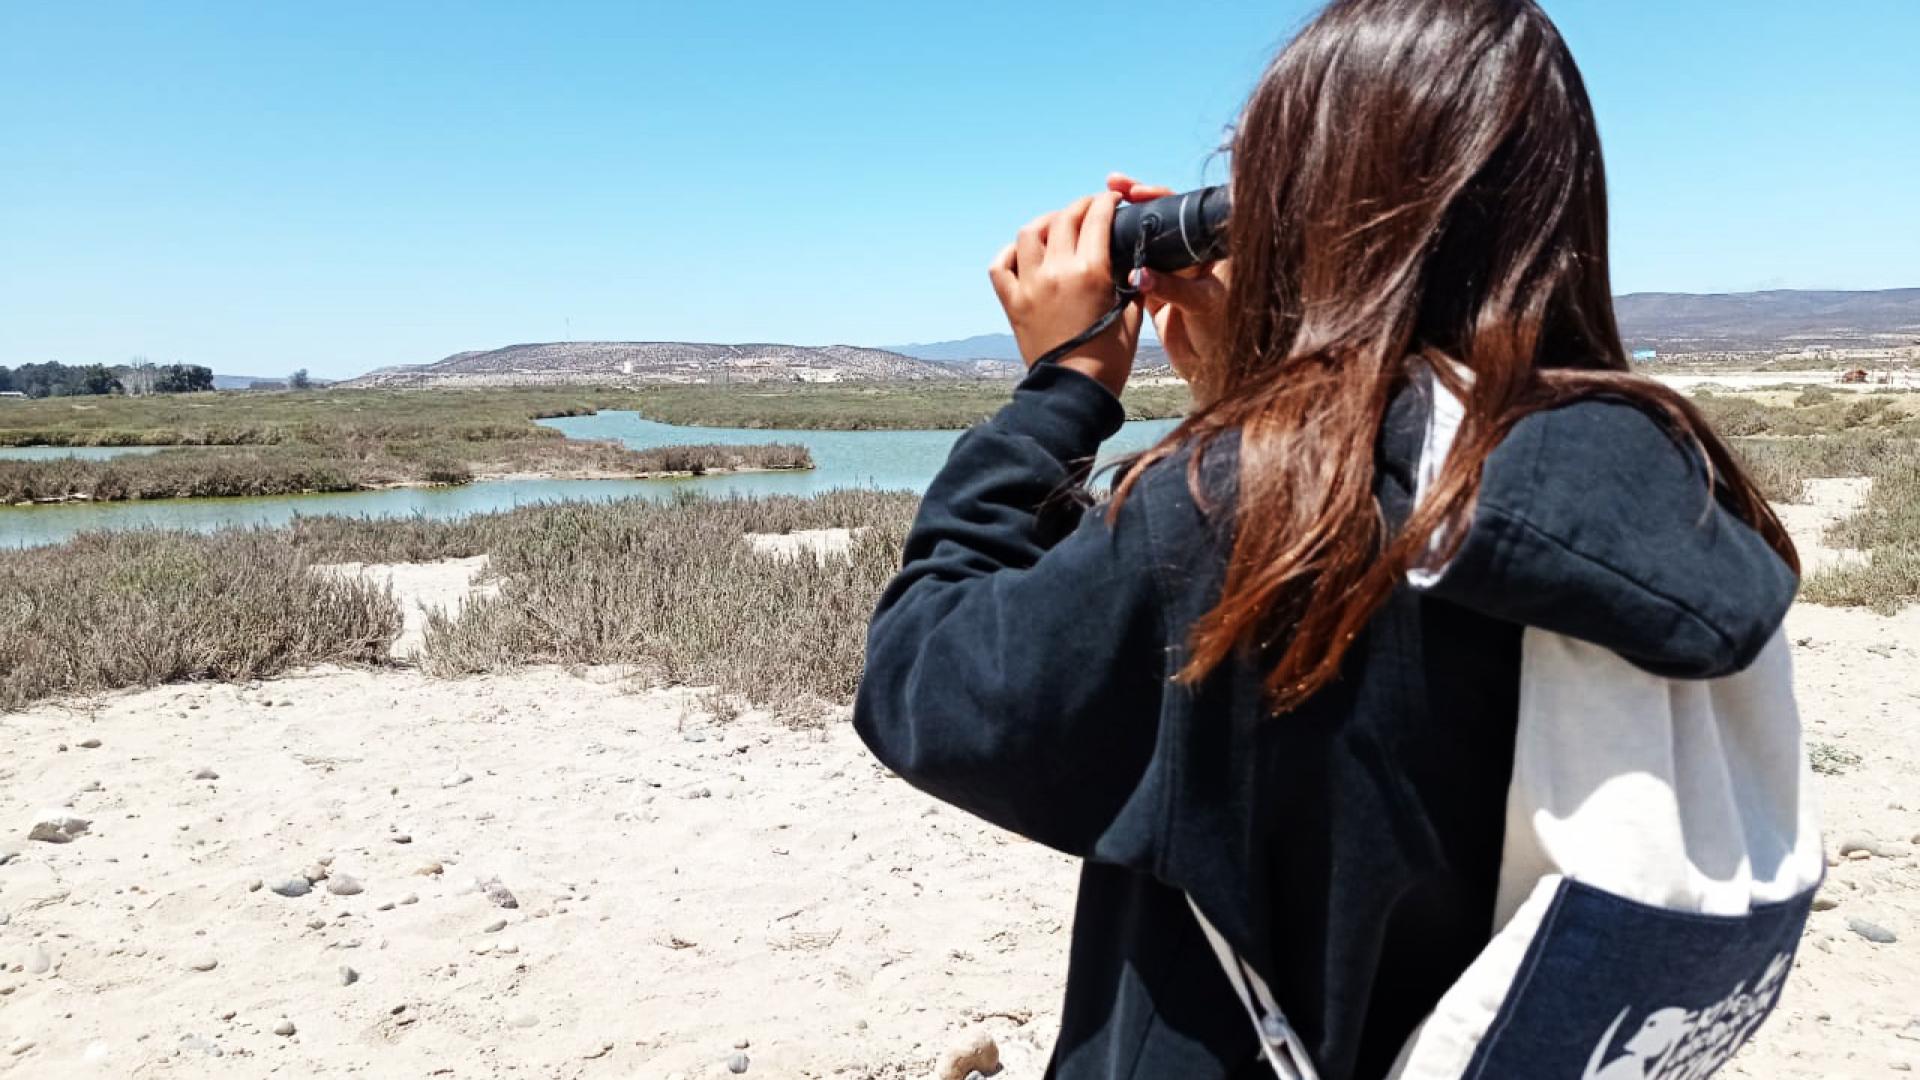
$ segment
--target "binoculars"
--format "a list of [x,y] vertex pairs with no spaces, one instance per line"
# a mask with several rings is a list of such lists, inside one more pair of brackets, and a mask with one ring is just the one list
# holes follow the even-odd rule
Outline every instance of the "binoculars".
[[1134,270],[1142,267],[1157,271],[1175,271],[1227,256],[1227,226],[1230,213],[1230,194],[1227,186],[1217,186],[1180,193],[1141,204],[1124,204],[1118,209],[1113,223],[1111,247],[1112,267],[1116,283],[1125,284]]

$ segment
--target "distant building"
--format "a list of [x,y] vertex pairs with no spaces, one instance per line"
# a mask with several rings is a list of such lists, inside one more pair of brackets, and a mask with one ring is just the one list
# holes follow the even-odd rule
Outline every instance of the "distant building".
[[24,392],[16,391],[0,391],[0,399],[23,399],[27,396]]
[[1656,349],[1651,348],[1633,349],[1631,356],[1634,361],[1641,362],[1653,361],[1658,359],[1658,353]]

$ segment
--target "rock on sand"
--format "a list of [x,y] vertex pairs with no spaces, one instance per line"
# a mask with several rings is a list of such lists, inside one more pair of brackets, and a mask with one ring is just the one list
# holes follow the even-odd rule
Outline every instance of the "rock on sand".
[[965,1033],[942,1053],[936,1072],[938,1080],[966,1080],[970,1073],[992,1074],[1000,1068],[1000,1055],[998,1045],[990,1033],[982,1029],[974,1029]]
[[42,811],[37,815],[29,831],[29,840],[60,844],[68,843],[89,831],[92,822],[88,819],[76,816],[65,808]]

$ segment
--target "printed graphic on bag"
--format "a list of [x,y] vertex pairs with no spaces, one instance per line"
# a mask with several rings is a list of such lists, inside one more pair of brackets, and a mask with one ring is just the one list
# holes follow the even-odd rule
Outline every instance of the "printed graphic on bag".
[[1635,1008],[1624,1007],[1593,1049],[1582,1080],[1695,1080],[1709,1076],[1727,1062],[1773,1008],[1790,965],[1789,954],[1777,954],[1750,992],[1743,981],[1718,1002],[1698,1010],[1667,1007],[1650,1012],[1624,1044],[1616,1047],[1616,1036]]

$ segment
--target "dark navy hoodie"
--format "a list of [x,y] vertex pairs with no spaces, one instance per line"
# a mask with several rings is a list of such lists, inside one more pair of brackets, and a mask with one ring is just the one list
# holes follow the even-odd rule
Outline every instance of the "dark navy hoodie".
[[[1190,493],[1184,453],[1150,466],[1115,519],[1064,496],[1124,417],[1118,400],[1090,378],[1050,364],[1034,370],[996,417],[963,436],[929,489],[872,624],[854,724],[874,754],[907,781],[990,822],[1084,859],[1061,1030],[1048,1075],[1064,1079],[1253,1077],[1267,1075],[1245,1015],[1187,905],[1188,894],[1268,982],[1326,1080],[1373,1080],[1385,1076],[1404,1041],[1490,938],[1513,753],[1522,629],[1530,625],[1600,645],[1669,678],[1710,678],[1743,669],[1773,636],[1796,590],[1796,577],[1757,535],[1716,501],[1702,463],[1634,405],[1595,398],[1524,419],[1488,460],[1469,536],[1435,588],[1399,587],[1347,654],[1339,678],[1286,716],[1269,715],[1256,663],[1230,662],[1194,687],[1174,683],[1193,622],[1218,600],[1231,547],[1236,444],[1229,438],[1206,456],[1207,512]],[[1378,438],[1376,497],[1389,526],[1409,514],[1429,403],[1422,379],[1409,378]]]

